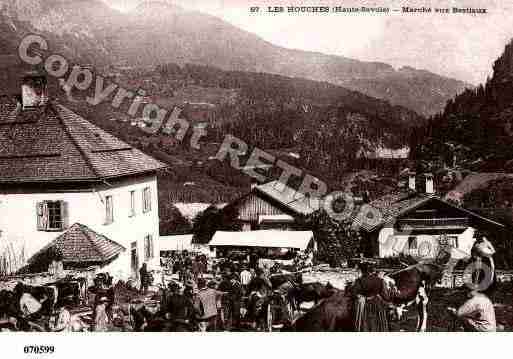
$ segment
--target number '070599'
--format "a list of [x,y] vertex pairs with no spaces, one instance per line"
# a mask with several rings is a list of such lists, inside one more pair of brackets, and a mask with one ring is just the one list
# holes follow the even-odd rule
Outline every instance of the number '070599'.
[[28,345],[24,346],[24,353],[27,354],[53,354],[55,351],[55,347],[52,345]]

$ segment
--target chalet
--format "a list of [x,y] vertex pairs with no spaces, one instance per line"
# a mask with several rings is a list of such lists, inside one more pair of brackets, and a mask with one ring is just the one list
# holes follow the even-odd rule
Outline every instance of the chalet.
[[386,169],[391,167],[395,170],[397,170],[401,167],[407,164],[410,152],[410,148],[407,146],[396,149],[389,148],[382,146],[376,146],[366,150],[363,146],[356,152],[356,158],[357,160],[356,165],[363,169]]
[[243,231],[271,229],[293,229],[295,221],[299,217],[307,215],[314,211],[313,206],[310,206],[310,200],[300,193],[288,186],[278,181],[273,181],[257,186],[253,186],[250,192],[237,200],[230,205],[237,209],[238,213],[237,221],[240,222]]
[[365,249],[365,256],[391,257],[402,254],[420,258],[431,258],[436,256],[440,248],[445,247],[456,258],[462,258],[468,256],[475,240],[474,235],[476,230],[492,232],[504,228],[502,224],[452,203],[436,195],[434,190],[433,177],[430,173],[425,175],[425,191],[420,192],[416,190],[416,183],[415,174],[410,174],[408,192],[388,194],[370,203],[373,210],[355,220],[355,224],[360,228],[364,238],[368,244]]
[[[127,278],[134,275],[144,261],[151,265],[159,266],[158,231],[159,225],[156,172],[166,166],[97,127],[57,102],[48,100],[46,78],[32,74],[23,79],[21,102],[4,96],[0,103],[0,246],[16,248],[28,258],[41,251],[69,229],[81,232],[81,238],[89,238],[92,232],[105,243],[115,242],[116,255],[97,258],[108,260],[108,270],[117,278]],[[67,260],[72,263],[71,255],[67,252]],[[75,229],[69,227],[76,223]]]

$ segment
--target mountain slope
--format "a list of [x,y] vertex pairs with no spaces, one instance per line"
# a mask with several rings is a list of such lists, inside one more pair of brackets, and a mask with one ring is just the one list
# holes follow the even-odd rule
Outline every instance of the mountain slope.
[[484,84],[473,90],[467,90],[447,103],[443,113],[431,119],[427,125],[416,132],[412,139],[412,148],[416,149],[416,155],[418,159],[424,160],[426,164],[431,160],[433,167],[456,166],[471,170],[492,172],[506,170],[513,171],[513,39],[506,46],[504,52],[495,62],[493,68],[493,76]]
[[264,72],[329,82],[404,106],[423,114],[434,114],[442,109],[446,100],[463,91],[467,84],[430,73],[409,68],[397,70],[385,63],[359,61],[343,57],[282,48],[271,44],[254,35],[229,24],[216,17],[157,2],[146,2],[127,15],[110,8],[98,0],[1,0],[0,4],[6,4],[8,14],[30,22],[37,29],[61,35],[70,48],[76,48],[77,41],[86,44],[76,55],[87,56],[101,64],[120,62],[128,65],[149,66],[171,62],[182,64],[189,63],[213,66],[226,70]]

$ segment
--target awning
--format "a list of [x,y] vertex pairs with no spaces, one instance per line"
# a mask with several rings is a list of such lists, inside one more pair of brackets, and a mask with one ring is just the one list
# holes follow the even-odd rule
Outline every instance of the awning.
[[184,250],[191,251],[193,248],[192,242],[193,234],[188,234],[184,235],[178,235],[164,236],[160,236],[160,241],[159,245],[160,247],[160,251],[180,251]]
[[294,222],[294,218],[289,215],[284,214],[280,215],[259,215],[258,218],[258,223],[292,223]]
[[269,230],[260,230],[258,231],[228,232],[222,231],[217,231],[208,245],[211,246],[257,247],[272,248],[294,248],[302,250],[306,249],[313,238],[313,231],[291,231]]

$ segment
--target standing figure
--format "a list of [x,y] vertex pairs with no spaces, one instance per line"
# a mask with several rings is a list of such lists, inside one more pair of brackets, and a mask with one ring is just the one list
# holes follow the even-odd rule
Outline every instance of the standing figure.
[[140,282],[141,284],[140,289],[141,293],[146,294],[149,286],[149,274],[146,263],[143,263],[139,271],[140,277]]
[[217,309],[217,290],[208,287],[205,279],[201,277],[198,281],[199,292],[198,296],[201,306],[201,315],[199,318],[199,331],[205,332],[208,330],[212,331],[216,331],[218,310]]
[[58,302],[56,312],[54,316],[50,318],[49,327],[50,331],[55,332],[69,332],[73,331],[72,321],[72,317],[68,309],[68,305],[72,304],[70,300],[67,299],[62,301]]
[[243,292],[244,295],[248,295],[248,291],[249,285],[253,277],[252,273],[249,271],[246,265],[245,266],[244,264],[243,269],[240,274],[240,281],[242,286]]
[[376,273],[372,264],[367,262],[361,262],[359,266],[361,273],[361,277],[356,280],[351,291],[355,301],[354,306],[354,314],[355,330],[365,332],[384,332],[389,331],[388,315],[386,305],[393,295],[389,290],[384,280]]
[[95,306],[94,315],[94,320],[93,331],[98,332],[104,332],[108,331],[109,319],[107,313],[107,307],[109,300],[107,296],[101,296],[97,301]]
[[168,301],[167,315],[171,322],[171,331],[184,332],[193,331],[199,312],[197,307],[194,301],[197,291],[193,282],[186,283],[185,288],[179,287],[177,289],[171,296]]

